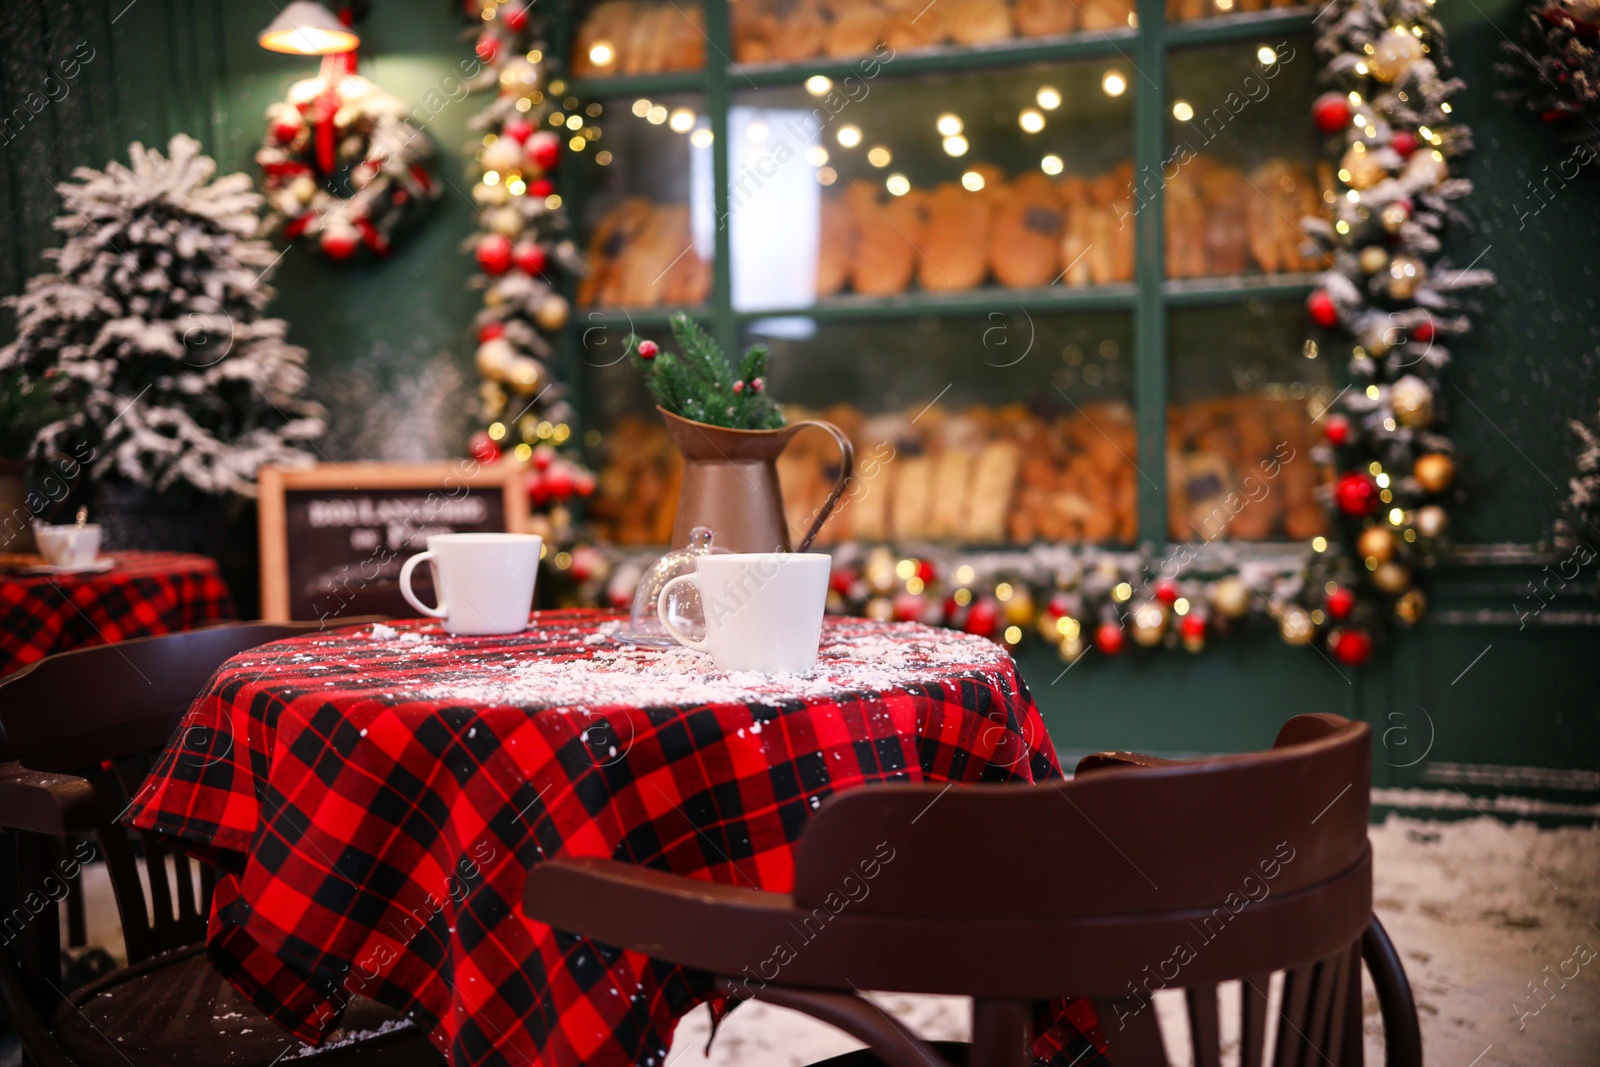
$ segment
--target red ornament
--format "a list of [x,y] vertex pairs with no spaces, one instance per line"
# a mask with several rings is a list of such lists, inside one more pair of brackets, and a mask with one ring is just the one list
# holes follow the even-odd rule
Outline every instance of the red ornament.
[[997,629],[999,619],[999,611],[996,603],[990,599],[977,600],[971,605],[963,628],[969,633],[985,637],[991,637]]
[[1395,133],[1391,138],[1390,147],[1403,158],[1410,158],[1417,146],[1417,138],[1409,132],[1401,130]]
[[916,575],[925,585],[932,582],[936,576],[936,572],[934,566],[928,561],[924,559],[916,561]]
[[1312,111],[1314,120],[1319,130],[1326,134],[1337,133],[1351,123],[1352,114],[1347,97],[1339,92],[1327,92],[1318,97],[1314,103]]
[[503,322],[490,322],[481,327],[476,335],[480,344],[487,341],[504,337],[505,327]]
[[1351,425],[1349,420],[1345,415],[1335,414],[1328,418],[1324,427],[1325,436],[1330,443],[1336,446],[1343,446],[1349,441],[1351,434]]
[[1348,617],[1355,606],[1356,600],[1354,595],[1349,589],[1342,587],[1336,587],[1327,597],[1326,605],[1329,614],[1336,619],[1344,619]]
[[501,234],[488,234],[481,239],[475,249],[475,258],[480,268],[486,273],[492,275],[502,275],[511,267],[513,250],[511,241]]
[[893,600],[893,614],[896,621],[907,622],[920,620],[926,605],[924,596],[903,592],[896,595]]
[[638,354],[641,359],[647,361],[654,360],[659,353],[659,347],[656,342],[649,340],[642,340],[638,346]]
[[356,251],[359,246],[359,237],[353,232],[342,230],[325,230],[320,237],[320,246],[329,257],[336,260],[344,260],[350,258]]
[[1174,604],[1179,597],[1179,587],[1175,581],[1163,578],[1157,581],[1154,586],[1154,594],[1156,599],[1167,606]]
[[572,495],[576,488],[576,481],[569,466],[564,464],[558,466],[554,466],[547,472],[542,480],[543,487],[548,496],[557,499],[564,499]]
[[272,131],[274,138],[280,142],[286,144],[293,141],[298,135],[303,126],[299,123],[285,122],[278,122],[273,124]]
[[536,128],[527,120],[520,117],[513,117],[506,122],[502,129],[502,135],[520,143],[525,142],[533,133]]
[[482,463],[491,463],[497,461],[501,455],[498,445],[489,436],[486,432],[480,431],[472,436],[469,443],[469,454],[476,460]]
[[520,270],[530,275],[537,275],[542,273],[548,264],[548,258],[542,247],[532,242],[526,242],[516,248],[513,258],[514,265]]
[[1436,335],[1436,330],[1432,320],[1428,319],[1413,327],[1410,332],[1412,338],[1421,342],[1431,342]]
[[1184,615],[1180,623],[1180,635],[1185,638],[1198,639],[1205,637],[1206,627],[1206,621],[1204,617],[1194,613]]
[[1319,289],[1312,292],[1308,298],[1307,307],[1313,321],[1319,326],[1325,328],[1330,328],[1338,324],[1338,312],[1333,300],[1325,291]]
[[1126,645],[1126,634],[1122,627],[1116,622],[1107,621],[1099,624],[1095,633],[1095,645],[1102,653],[1112,656],[1116,655],[1123,651]]
[[857,580],[855,573],[848,570],[840,570],[832,573],[830,577],[830,588],[842,597],[851,597]]
[[541,199],[550,196],[554,191],[554,183],[547,179],[540,178],[528,183],[528,195]]
[[519,32],[528,26],[528,14],[526,6],[516,5],[505,9],[501,17],[504,24],[508,29],[514,32]]
[[559,159],[560,141],[557,135],[549,131],[540,131],[529,138],[528,147],[531,160],[542,170],[548,171],[555,167]]
[[500,45],[498,38],[490,34],[483,34],[478,40],[475,47],[475,54],[485,63],[493,63],[499,55]]
[[1329,646],[1336,659],[1348,666],[1362,666],[1370,660],[1373,649],[1372,638],[1362,629],[1338,629],[1329,635]]
[[533,467],[540,472],[549,469],[556,456],[554,448],[548,445],[541,445],[534,449],[532,457]]
[[1362,472],[1349,472],[1340,476],[1335,487],[1335,499],[1340,512],[1351,517],[1365,517],[1372,513],[1378,502],[1376,485],[1371,477]]

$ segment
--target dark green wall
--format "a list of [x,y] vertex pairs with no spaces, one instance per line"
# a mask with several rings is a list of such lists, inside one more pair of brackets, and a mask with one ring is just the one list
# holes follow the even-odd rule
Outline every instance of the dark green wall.
[[[1474,225],[1452,234],[1452,259],[1494,269],[1502,282],[1483,296],[1479,331],[1457,352],[1447,414],[1464,454],[1466,497],[1454,514],[1462,544],[1508,548],[1469,551],[1434,581],[1434,614],[1418,632],[1404,635],[1365,672],[1337,669],[1311,650],[1286,648],[1271,634],[1218,642],[1203,656],[1170,653],[1064,667],[1035,648],[1021,658],[1061,749],[1075,753],[1106,746],[1204,752],[1265,743],[1288,713],[1325,710],[1365,717],[1376,726],[1379,784],[1463,784],[1469,793],[1495,792],[1461,764],[1600,770],[1600,616],[1592,570],[1583,586],[1549,581],[1536,600],[1528,583],[1547,580],[1541,550],[1572,465],[1573,443],[1566,420],[1593,416],[1600,391],[1600,175],[1592,167],[1552,199],[1532,191],[1568,154],[1547,129],[1495,99],[1492,67],[1505,34],[1515,35],[1517,4],[1440,0],[1459,74],[1470,82],[1457,111],[1476,131],[1479,148],[1468,169],[1479,190],[1464,206]],[[210,3],[193,0],[9,0],[0,9],[0,115],[43,87],[47,62],[67,58],[86,40],[96,52],[64,98],[45,107],[11,143],[0,145],[0,293],[14,293],[40,264],[57,204],[50,185],[79,164],[102,165],[135,138],[158,143],[179,129],[198,136],[227,169],[250,168],[266,106],[315,63],[267,53],[253,39],[276,11],[268,0]],[[330,458],[442,456],[460,451],[473,388],[468,323],[478,302],[459,243],[473,232],[473,208],[465,194],[468,102],[447,104],[427,126],[439,147],[446,190],[431,219],[383,262],[334,265],[298,245],[281,260],[274,312],[290,320],[292,338],[309,349],[316,393],[331,409],[334,430],[322,446]],[[382,0],[366,25],[362,71],[410,104],[438,89],[467,52],[452,5],[441,0]],[[1513,774],[1511,787],[1593,804],[1600,790],[1576,777],[1541,790]]]

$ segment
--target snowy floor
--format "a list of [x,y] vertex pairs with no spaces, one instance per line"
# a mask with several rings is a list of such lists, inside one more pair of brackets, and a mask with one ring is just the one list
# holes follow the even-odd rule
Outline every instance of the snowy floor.
[[[1481,818],[1457,822],[1427,822],[1394,816],[1371,832],[1376,858],[1376,910],[1399,948],[1418,999],[1428,1067],[1594,1067],[1600,1063],[1600,927],[1600,827],[1541,830],[1528,822],[1511,826]],[[789,1011],[751,1002],[723,1023],[709,1056],[703,1053],[709,1021],[701,1008],[681,1024],[666,1067],[798,1067],[860,1046],[839,1032]],[[968,1036],[962,999],[882,994],[881,1001],[927,1038],[952,1039]],[[113,945],[120,939],[103,866],[86,871],[91,944]],[[1177,1040],[1185,1025],[1176,993],[1157,995],[1175,1065],[1189,1063]],[[1376,1005],[1368,999],[1369,1063],[1381,1063]],[[17,1050],[0,1045],[0,1067],[6,1067]],[[1238,1064],[1236,1048],[1224,1062]]]

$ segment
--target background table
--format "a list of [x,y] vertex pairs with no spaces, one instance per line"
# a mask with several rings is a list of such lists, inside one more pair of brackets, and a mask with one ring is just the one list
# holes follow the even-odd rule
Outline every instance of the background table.
[[153,552],[110,552],[117,565],[104,573],[73,576],[0,576],[0,675],[10,673],[50,654],[84,647],[190,629],[234,618],[234,604],[214,560],[200,555]]
[[[553,930],[520,914],[527,866],[554,855],[607,856],[699,878],[786,892],[793,887],[793,846],[811,813],[835,790],[881,781],[1007,782],[1060,776],[1056,757],[1030,697],[1007,653],[981,638],[913,625],[829,619],[816,677],[783,681],[713,673],[708,658],[684,649],[650,650],[619,645],[606,635],[622,620],[592,612],[536,612],[531,630],[511,637],[451,638],[423,621],[339,631],[267,644],[222,666],[136,799],[129,820],[137,827],[176,835],[190,850],[221,865],[209,939],[211,960],[247,997],[302,1040],[319,1041],[354,991],[409,1013],[459,1067],[507,1063],[594,1067],[661,1064],[677,1019],[710,994],[706,977]],[[1067,1064],[1088,1049],[1082,1037],[1055,1029],[1047,1050]]]

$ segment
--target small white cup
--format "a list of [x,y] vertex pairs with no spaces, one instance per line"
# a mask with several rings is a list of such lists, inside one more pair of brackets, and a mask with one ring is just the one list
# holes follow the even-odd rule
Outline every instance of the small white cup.
[[34,530],[35,538],[40,550],[50,565],[65,568],[82,568],[94,564],[98,558],[101,540],[101,528],[98,524],[72,525],[57,525],[35,524]]
[[[816,663],[832,558],[823,553],[784,553],[708,554],[696,558],[696,572],[672,579],[662,589],[657,602],[658,617],[669,634],[683,646],[710,653],[718,668],[725,671],[752,671],[766,674],[810,672]],[[680,583],[693,584],[700,592],[706,627],[705,640],[689,639],[672,624],[670,599]]]
[[[427,551],[408,558],[399,575],[400,592],[417,611],[442,620],[445,631],[455,635],[515,634],[525,629],[529,620],[542,544],[540,536],[508,533],[459,533],[428,536]],[[411,577],[416,565],[431,559],[439,606],[423,604],[411,589]]]

